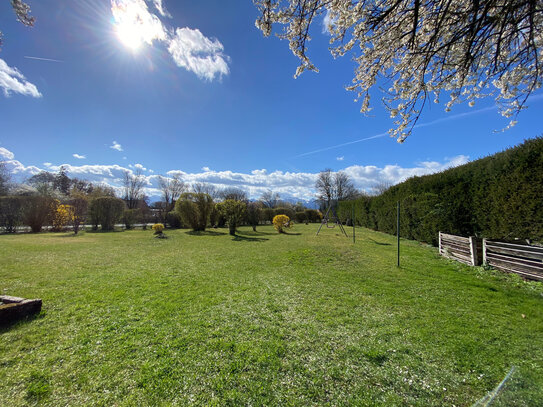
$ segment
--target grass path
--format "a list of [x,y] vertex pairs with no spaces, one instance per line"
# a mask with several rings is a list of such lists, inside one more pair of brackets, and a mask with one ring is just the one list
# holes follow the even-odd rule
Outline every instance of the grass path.
[[537,406],[543,398],[543,284],[527,283],[514,276],[461,265],[438,257],[437,250],[403,240],[402,269],[395,268],[394,237],[358,228],[356,246],[332,229],[315,237],[316,225],[296,225],[289,235],[277,235],[271,227],[260,227],[257,234],[243,227],[236,239],[219,229],[196,235],[185,230],[167,231],[168,240],[153,239],[151,231],[101,233],[0,236],[0,289],[10,295],[43,299],[44,309],[41,316],[0,331],[0,405],[168,406],[172,405],[397,406],[469,406],[497,385],[513,365],[517,370],[496,405]]

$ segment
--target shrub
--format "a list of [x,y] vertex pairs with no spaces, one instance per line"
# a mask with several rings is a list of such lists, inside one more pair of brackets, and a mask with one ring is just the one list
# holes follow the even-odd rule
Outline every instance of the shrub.
[[181,219],[179,215],[176,211],[170,211],[165,215],[165,219],[168,226],[175,229],[183,227],[182,226]]
[[321,222],[322,218],[323,217],[321,212],[317,210],[313,209],[307,209],[304,211],[306,216],[307,221],[315,223],[316,222]]
[[272,208],[267,208],[269,207],[262,209],[262,218],[266,224],[266,222],[268,222],[272,223],[273,221],[274,216],[276,215],[274,209]]
[[211,196],[205,193],[184,193],[176,202],[175,208],[183,223],[190,226],[195,231],[204,231],[210,219],[210,215],[214,208],[213,200]]
[[276,230],[280,233],[284,233],[284,229],[291,228],[292,226],[289,217],[285,215],[279,214],[281,215],[276,215],[273,219],[273,224]]
[[137,209],[124,209],[121,221],[124,223],[126,229],[128,230],[133,228],[135,224],[140,213],[141,212]]
[[157,234],[162,234],[163,231],[165,227],[164,226],[162,223],[157,223],[153,225],[152,228],[154,232],[154,234],[159,235]]
[[58,200],[54,200],[51,207],[52,209],[52,225],[54,231],[62,231],[65,227],[73,218],[73,208],[68,205],[60,204]]
[[307,222],[307,217],[305,212],[304,211],[300,211],[295,213],[295,218],[296,222],[301,223]]
[[216,205],[218,211],[224,216],[229,227],[229,231],[230,235],[235,235],[236,229],[240,225],[246,210],[246,206],[245,202],[228,199]]
[[23,220],[24,224],[30,227],[32,232],[37,233],[41,232],[42,228],[48,221],[52,220],[53,213],[56,209],[55,201],[52,198],[43,196],[29,196],[24,198]]
[[262,212],[262,204],[259,202],[251,202],[247,204],[247,205],[246,217],[248,224],[252,226],[253,231],[256,231],[256,228],[260,221],[263,215]]
[[72,217],[71,221],[73,228],[74,234],[77,234],[79,230],[81,224],[85,223],[88,206],[88,201],[85,195],[81,194],[76,194],[70,199],[69,203],[72,208]]
[[295,213],[294,209],[286,207],[282,207],[278,208],[275,208],[274,211],[274,216],[277,215],[285,215],[291,219],[294,219],[295,217]]
[[24,199],[21,197],[17,197],[7,196],[5,197],[0,197],[0,227],[3,227],[5,231],[9,233],[13,233],[16,231],[16,227],[20,225],[23,219],[23,209]]
[[115,224],[121,217],[125,206],[123,200],[113,197],[101,197],[91,200],[89,207],[89,212],[93,226],[93,230],[100,223],[102,230],[107,231],[113,230]]

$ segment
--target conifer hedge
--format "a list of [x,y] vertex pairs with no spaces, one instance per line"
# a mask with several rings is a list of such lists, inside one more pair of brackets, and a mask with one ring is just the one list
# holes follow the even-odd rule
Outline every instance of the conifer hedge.
[[543,240],[543,137],[537,137],[505,151],[436,174],[411,178],[402,183],[392,187],[379,196],[364,196],[353,201],[344,201],[339,203],[338,214],[343,221],[348,221],[351,216],[351,207],[355,204],[355,220],[358,225],[389,233],[396,233],[396,209],[398,200],[401,205],[401,224],[400,233],[402,237],[426,242],[437,245],[438,231],[465,236],[473,235],[494,239],[512,240],[517,238]]

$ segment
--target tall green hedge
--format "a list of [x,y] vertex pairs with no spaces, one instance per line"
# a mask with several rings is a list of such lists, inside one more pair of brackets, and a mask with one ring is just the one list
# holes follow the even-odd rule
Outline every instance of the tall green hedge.
[[355,221],[359,225],[388,233],[396,233],[396,207],[398,200],[401,205],[401,224],[400,233],[402,237],[437,244],[438,231],[466,236],[473,235],[489,238],[509,240],[519,238],[543,239],[543,138],[539,137],[525,141],[521,145],[473,162],[432,175],[412,178],[391,188],[380,195],[371,197],[365,196],[354,201],[344,201],[339,204],[338,215],[345,221],[351,218],[351,205],[355,204]]

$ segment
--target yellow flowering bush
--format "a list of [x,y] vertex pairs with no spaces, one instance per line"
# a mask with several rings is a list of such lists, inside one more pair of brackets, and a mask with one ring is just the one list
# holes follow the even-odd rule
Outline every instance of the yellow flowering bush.
[[165,227],[164,226],[162,223],[157,223],[152,226],[152,228],[154,232],[154,234],[161,234],[163,231]]
[[56,208],[53,212],[52,222],[53,230],[58,231],[63,230],[68,223],[73,220],[74,214],[73,207],[69,205],[59,204],[57,200],[55,203]]
[[275,228],[278,232],[279,233],[284,233],[284,229],[291,228],[292,224],[289,217],[285,215],[280,214],[275,216],[272,221]]

